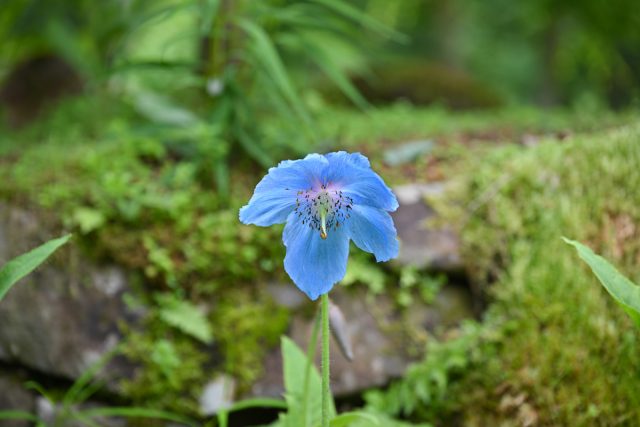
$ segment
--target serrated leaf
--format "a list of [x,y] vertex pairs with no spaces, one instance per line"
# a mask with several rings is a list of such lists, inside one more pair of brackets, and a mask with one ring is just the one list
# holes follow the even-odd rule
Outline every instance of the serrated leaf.
[[600,282],[617,303],[621,305],[639,328],[640,326],[640,287],[618,272],[616,268],[612,265],[604,258],[596,254],[588,247],[576,241],[565,238],[562,238],[565,242],[575,247],[581,259],[587,263]]
[[12,286],[18,281],[31,272],[46,260],[49,256],[70,239],[71,234],[57,239],[51,240],[31,251],[17,257],[5,264],[0,271],[0,302]]
[[156,298],[160,307],[159,313],[161,320],[200,341],[209,345],[213,340],[213,334],[209,323],[205,315],[200,311],[198,307],[188,301],[180,300],[168,294],[158,295]]

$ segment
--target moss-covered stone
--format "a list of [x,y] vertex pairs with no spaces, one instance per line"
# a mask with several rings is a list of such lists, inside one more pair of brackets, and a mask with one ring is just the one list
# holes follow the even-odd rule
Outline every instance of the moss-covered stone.
[[461,199],[468,211],[463,212],[462,242],[469,273],[476,284],[481,284],[492,302],[481,324],[463,330],[449,341],[427,348],[427,359],[408,371],[407,376],[383,395],[376,394],[370,401],[374,406],[425,420],[448,420],[452,417],[465,425],[610,425],[618,423],[633,425],[640,423],[640,399],[637,380],[640,374],[639,332],[561,237],[566,236],[583,241],[612,261],[631,279],[640,282],[640,206],[640,128],[636,125],[614,131],[562,140],[549,139],[532,148],[510,146],[497,149],[485,156],[463,178]]

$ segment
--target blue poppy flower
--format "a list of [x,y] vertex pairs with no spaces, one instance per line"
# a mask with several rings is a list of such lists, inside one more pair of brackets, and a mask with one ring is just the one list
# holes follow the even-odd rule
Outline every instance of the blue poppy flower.
[[249,203],[240,210],[239,217],[242,223],[266,226],[286,222],[282,238],[287,251],[284,262],[285,270],[297,286],[313,300],[330,291],[334,284],[345,277],[350,239],[362,250],[375,254],[377,262],[387,261],[398,255],[398,243],[396,230],[389,212],[397,209],[398,203],[395,196],[380,177],[371,168],[367,158],[359,153],[334,152],[325,155],[311,154],[300,160],[281,162],[276,168],[271,168],[257,186]]

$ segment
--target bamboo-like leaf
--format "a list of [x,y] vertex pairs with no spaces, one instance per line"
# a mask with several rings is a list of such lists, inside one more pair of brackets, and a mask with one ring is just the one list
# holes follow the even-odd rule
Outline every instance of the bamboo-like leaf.
[[313,0],[314,2],[322,5],[347,18],[352,20],[357,23],[370,30],[376,32],[397,42],[405,43],[409,40],[407,36],[398,32],[368,15],[365,13],[352,6],[347,2],[339,0]]
[[576,241],[565,238],[563,238],[565,242],[575,247],[581,259],[587,263],[600,282],[609,293],[622,307],[634,321],[639,328],[640,326],[640,287],[618,272],[616,268],[612,265],[604,258],[596,254],[588,247]]
[[274,164],[274,162],[270,155],[262,148],[258,142],[254,139],[243,129],[241,127],[237,127],[235,131],[239,142],[247,153],[254,159],[258,162],[265,167],[269,167],[269,166]]
[[368,108],[369,104],[347,77],[345,73],[343,73],[322,48],[308,38],[304,37],[304,34],[299,34],[300,40],[303,44],[308,54],[308,56],[343,93],[346,96],[357,106],[362,109]]
[[16,258],[4,265],[0,271],[0,302],[5,295],[13,285],[36,268],[46,260],[49,256],[70,239],[71,234],[57,239],[51,240],[35,249]]
[[200,28],[200,32],[202,36],[210,34],[213,24],[214,19],[218,11],[220,0],[205,0],[202,12],[201,19],[202,19]]
[[282,94],[292,106],[298,116],[305,121],[309,121],[309,118],[300,98],[296,93],[277,50],[269,36],[259,25],[247,19],[239,19],[238,24],[247,34],[253,41],[254,44],[252,53],[254,57],[263,67]]

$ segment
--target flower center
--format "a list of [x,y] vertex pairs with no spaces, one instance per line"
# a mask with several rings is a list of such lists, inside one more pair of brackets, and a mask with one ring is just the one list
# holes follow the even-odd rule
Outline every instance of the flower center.
[[331,189],[329,185],[322,185],[319,190],[310,189],[297,192],[295,213],[302,218],[302,223],[320,232],[321,239],[326,239],[330,230],[335,230],[343,224],[349,218],[353,203],[353,199],[345,195],[339,190]]

